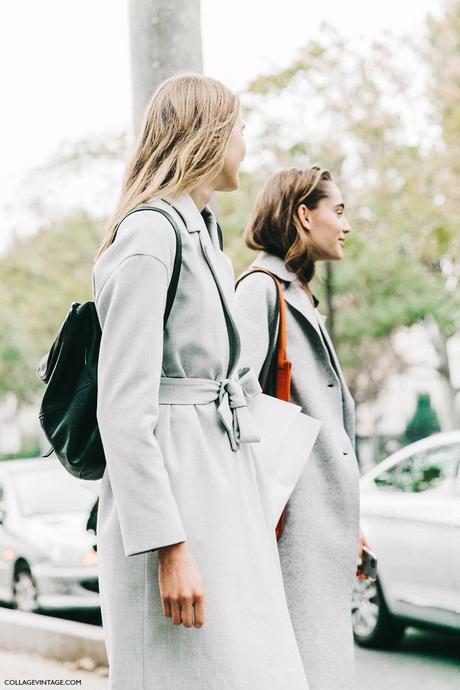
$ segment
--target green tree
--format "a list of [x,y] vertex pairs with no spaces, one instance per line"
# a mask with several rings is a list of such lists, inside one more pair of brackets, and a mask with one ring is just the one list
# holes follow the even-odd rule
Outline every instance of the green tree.
[[38,361],[48,350],[72,302],[91,299],[91,274],[94,256],[101,239],[102,222],[82,213],[43,228],[31,236],[15,239],[7,254],[0,258],[0,283],[7,287],[0,302],[0,395],[13,390],[21,403],[33,401],[44,385],[36,378],[35,371]]
[[[307,46],[289,67],[276,74],[262,76],[251,84],[245,101],[250,127],[260,133],[251,155],[257,164],[259,177],[281,167],[318,162],[330,168],[343,189],[354,231],[347,249],[346,259],[334,268],[333,280],[336,342],[358,403],[378,395],[389,373],[403,365],[393,352],[392,335],[400,328],[425,321],[429,334],[446,340],[457,330],[460,317],[459,289],[450,280],[449,267],[459,246],[456,221],[439,202],[442,190],[437,172],[442,165],[434,131],[431,127],[438,105],[430,100],[425,81],[416,75],[424,74],[416,60],[418,48],[406,40],[388,35],[366,48],[349,45],[330,27],[324,27],[322,35]],[[320,272],[314,290],[324,297],[324,272]],[[444,366],[439,369],[452,389],[450,371]],[[451,398],[452,417],[456,413]]]
[[432,407],[430,395],[426,393],[419,393],[417,399],[416,409],[413,416],[409,421],[407,425],[402,439],[404,443],[409,444],[429,436],[440,431],[440,423],[436,412]]

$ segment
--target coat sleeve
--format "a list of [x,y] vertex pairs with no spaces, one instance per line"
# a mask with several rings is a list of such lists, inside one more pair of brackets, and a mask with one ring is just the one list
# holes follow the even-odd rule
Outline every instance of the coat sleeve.
[[101,323],[102,333],[98,367],[98,394],[97,417],[106,458],[108,473],[120,525],[125,555],[129,556],[183,541],[186,537],[159,445],[154,435],[159,412],[159,386],[162,369],[163,347],[163,320],[168,284],[168,272],[165,264],[150,254],[137,254],[126,257],[108,279],[99,294],[96,305]]
[[254,273],[245,277],[238,285],[235,296],[235,316],[241,340],[241,347],[240,366],[251,366],[259,376],[268,353],[271,329],[278,316],[276,308],[277,298],[276,286],[274,281],[269,275],[261,273]]

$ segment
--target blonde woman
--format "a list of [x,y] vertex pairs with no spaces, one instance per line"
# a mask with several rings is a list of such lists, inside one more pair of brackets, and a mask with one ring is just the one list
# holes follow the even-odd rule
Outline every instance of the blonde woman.
[[[164,82],[152,97],[136,149],[130,162],[118,206],[94,268],[94,296],[102,329],[99,369],[98,419],[107,462],[101,490],[98,525],[102,613],[108,648],[111,690],[307,690],[308,686],[288,612],[273,530],[268,529],[259,480],[260,472],[250,446],[259,437],[246,407],[246,396],[259,393],[255,373],[236,370],[241,346],[232,314],[233,276],[231,265],[220,249],[215,217],[207,205],[214,190],[229,191],[238,187],[238,169],[245,153],[238,99],[219,82],[197,75],[183,75]],[[162,321],[176,253],[176,236],[167,218],[152,210],[140,210],[122,219],[145,202],[171,214],[181,233],[182,263],[176,296],[164,330]]]
[[[354,448],[354,406],[333,347],[310,287],[317,261],[338,261],[342,259],[350,227],[345,215],[342,194],[328,171],[315,166],[302,169],[285,170],[273,175],[259,194],[245,233],[246,245],[261,252],[252,265],[269,270],[281,282],[286,304],[287,358],[291,363],[291,401],[301,406],[304,412],[322,421],[321,431],[301,477],[287,505],[284,531],[278,543],[287,599],[310,690],[349,690],[354,687],[354,667],[351,619],[351,600],[358,555],[358,468]],[[236,313],[242,341],[242,360],[260,373],[268,354],[269,336],[278,317],[276,284],[270,275],[258,271],[240,281],[236,295]]]

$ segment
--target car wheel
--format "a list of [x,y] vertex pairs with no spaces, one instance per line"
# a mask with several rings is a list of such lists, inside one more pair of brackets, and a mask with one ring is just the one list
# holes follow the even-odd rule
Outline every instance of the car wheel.
[[15,608],[22,611],[31,612],[38,610],[38,592],[29,567],[27,563],[24,562],[17,565],[15,569],[13,581],[13,601]]
[[379,582],[367,580],[362,581],[356,580],[353,593],[352,608],[352,622],[355,641],[362,647],[375,648],[392,648],[397,647],[404,633],[404,625],[392,617],[385,602]]

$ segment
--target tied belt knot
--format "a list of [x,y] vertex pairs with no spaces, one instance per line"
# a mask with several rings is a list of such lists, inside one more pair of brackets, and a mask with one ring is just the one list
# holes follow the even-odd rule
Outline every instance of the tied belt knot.
[[216,400],[218,415],[224,426],[228,436],[232,450],[237,451],[241,443],[260,442],[260,434],[247,406],[247,399],[253,397],[262,391],[254,371],[250,368],[243,368],[238,371],[238,378],[228,378],[218,381],[210,379],[161,377],[159,404],[205,404]]

